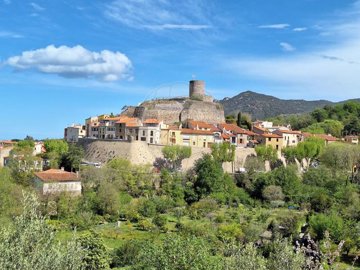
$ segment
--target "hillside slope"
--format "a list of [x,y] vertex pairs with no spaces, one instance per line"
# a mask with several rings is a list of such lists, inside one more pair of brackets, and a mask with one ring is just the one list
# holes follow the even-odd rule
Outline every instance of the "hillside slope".
[[253,119],[263,119],[283,114],[296,114],[310,112],[317,108],[322,107],[326,105],[331,105],[335,103],[325,100],[308,101],[304,100],[285,100],[281,99],[268,95],[261,94],[254,92],[250,91],[246,91],[239,94],[231,98],[225,98],[219,102],[223,105],[225,111],[225,115],[236,114],[240,111],[245,113],[249,113]]

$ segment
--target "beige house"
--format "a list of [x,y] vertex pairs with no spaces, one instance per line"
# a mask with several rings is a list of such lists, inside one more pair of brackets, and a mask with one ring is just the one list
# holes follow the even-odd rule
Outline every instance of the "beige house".
[[15,144],[14,142],[10,141],[9,141],[3,140],[5,141],[0,141],[0,167],[1,167],[5,166],[10,155],[10,153],[13,148]]
[[299,142],[303,141],[303,136],[301,132],[302,131],[298,131],[288,130],[278,129],[273,132],[273,133],[283,137],[283,147],[294,146],[296,146]]
[[83,138],[86,137],[86,125],[74,124],[64,129],[64,139],[68,142],[78,142],[79,138]]
[[138,140],[138,134],[140,125],[141,127],[140,121],[136,118],[132,118],[125,116],[124,117],[120,117],[120,118],[115,124],[115,138],[117,139],[130,141],[133,140]]
[[264,134],[259,134],[255,135],[255,138],[259,144],[267,146],[270,146],[279,151],[283,148],[283,137],[279,135],[271,133],[262,133]]
[[183,140],[181,135],[181,131],[178,126],[164,125],[161,128],[160,140],[160,144],[165,145],[183,145]]
[[185,146],[198,147],[208,148],[212,147],[210,146],[215,143],[214,137],[214,133],[213,131],[203,130],[181,129],[181,133],[184,147]]
[[81,182],[77,174],[71,172],[67,172],[63,170],[55,169],[51,169],[49,170],[35,173],[35,180],[34,178],[35,187],[44,195],[58,194],[64,192],[69,193],[73,195],[81,195],[82,185],[81,187]]

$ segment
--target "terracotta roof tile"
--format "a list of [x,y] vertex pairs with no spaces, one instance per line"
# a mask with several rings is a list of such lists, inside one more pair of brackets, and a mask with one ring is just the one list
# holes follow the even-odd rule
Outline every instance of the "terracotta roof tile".
[[40,179],[45,182],[61,182],[76,181],[80,181],[78,175],[75,173],[65,171],[57,169],[48,169],[50,170],[35,173],[36,176]]
[[151,119],[147,119],[142,123],[147,124],[158,124],[161,122],[159,120],[152,118]]

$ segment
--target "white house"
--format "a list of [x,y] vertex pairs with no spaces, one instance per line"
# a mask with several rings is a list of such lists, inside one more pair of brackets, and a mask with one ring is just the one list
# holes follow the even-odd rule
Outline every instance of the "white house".
[[50,170],[35,173],[35,177],[34,182],[35,182],[35,186],[43,195],[58,194],[64,192],[69,193],[73,195],[81,195],[82,188],[80,178],[79,180],[78,174],[58,169],[48,169]]

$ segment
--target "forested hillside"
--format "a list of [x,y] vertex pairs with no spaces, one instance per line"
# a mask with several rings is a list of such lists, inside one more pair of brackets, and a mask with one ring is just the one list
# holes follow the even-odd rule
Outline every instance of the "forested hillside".
[[[233,97],[229,98],[225,98],[219,102],[224,105],[225,115],[235,115],[239,112],[250,114],[253,120],[259,119],[263,119],[280,115],[299,114],[308,113],[318,108],[321,108],[327,105],[334,105],[339,104],[326,100],[317,100],[313,101],[301,100],[286,100],[277,98],[273,96],[261,94],[251,91],[247,91],[239,94]],[[360,101],[358,98],[352,101],[358,102]],[[341,104],[347,101],[343,101],[338,103]]]
[[331,134],[338,137],[343,136],[360,134],[360,102],[356,101],[347,102],[332,106],[327,105],[322,108],[317,109],[310,113],[299,115],[290,115],[286,116],[282,115],[268,119],[273,121],[275,125],[283,125],[290,124],[293,129],[307,131],[313,133],[322,133]]

